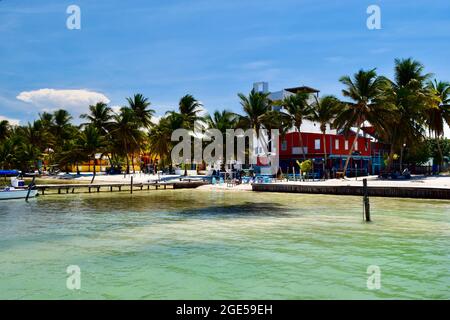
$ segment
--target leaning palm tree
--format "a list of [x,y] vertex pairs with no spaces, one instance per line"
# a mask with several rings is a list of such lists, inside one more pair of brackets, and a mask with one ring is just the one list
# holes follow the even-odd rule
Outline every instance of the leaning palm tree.
[[310,95],[306,93],[299,93],[286,97],[281,103],[281,105],[284,109],[283,113],[287,115],[291,124],[291,127],[295,127],[299,134],[299,140],[300,146],[302,150],[302,155],[304,160],[306,159],[306,155],[304,151],[304,147],[301,129],[304,120],[309,118],[311,116],[312,110],[310,105],[308,101]]
[[336,97],[332,96],[325,96],[319,99],[319,98],[315,96],[315,101],[312,106],[312,115],[309,119],[320,124],[320,129],[322,133],[323,139],[324,152],[325,168],[328,163],[327,154],[326,133],[327,125],[331,124],[339,113],[344,107],[343,103],[340,102]]
[[450,126],[450,83],[446,82],[438,81],[436,80],[428,82],[427,87],[430,91],[431,96],[434,97],[434,103],[431,104],[427,111],[427,124],[429,128],[430,132],[434,132],[436,141],[440,156],[440,161],[442,164],[443,158],[443,154],[442,149],[440,145],[440,139],[444,134],[444,123]]
[[155,114],[155,110],[148,108],[151,104],[148,98],[145,97],[141,94],[136,94],[132,97],[127,98],[127,101],[131,110],[133,111],[136,118],[136,123],[144,128],[149,128],[153,125],[152,120],[153,115]]
[[353,127],[357,128],[355,137],[351,146],[343,171],[345,175],[358,138],[363,125],[367,121],[374,125],[378,120],[378,113],[382,111],[383,106],[378,104],[373,103],[379,94],[386,80],[378,76],[374,68],[371,70],[361,70],[352,77],[344,76],[339,81],[347,87],[341,91],[343,96],[351,99],[351,102],[345,102],[346,106],[340,113],[334,122],[334,126],[339,129],[343,129],[347,135]]

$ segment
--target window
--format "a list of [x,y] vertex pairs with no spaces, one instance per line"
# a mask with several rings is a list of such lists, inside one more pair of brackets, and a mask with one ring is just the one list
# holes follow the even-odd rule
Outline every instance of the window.
[[348,150],[349,148],[349,141],[347,140],[345,140],[345,150]]
[[315,139],[315,150],[320,150],[321,146],[321,143],[320,139]]
[[339,139],[336,139],[335,142],[335,150],[339,150]]
[[282,151],[286,151],[287,149],[287,141],[285,140],[281,142],[283,143],[282,144],[281,149]]

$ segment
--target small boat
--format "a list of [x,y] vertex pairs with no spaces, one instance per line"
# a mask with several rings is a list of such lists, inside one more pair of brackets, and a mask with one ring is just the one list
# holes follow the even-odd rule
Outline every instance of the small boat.
[[26,187],[24,181],[16,177],[11,177],[11,186],[0,190],[0,200],[21,199],[26,199],[28,194],[28,198],[32,198],[37,196],[38,192],[34,187],[33,189],[34,183],[34,179],[30,186]]
[[27,195],[30,191],[29,198],[36,197],[38,192],[35,188],[31,190],[20,188],[22,189],[17,189],[13,187],[6,187],[8,188],[0,189],[0,200],[20,199],[24,199],[28,196]]

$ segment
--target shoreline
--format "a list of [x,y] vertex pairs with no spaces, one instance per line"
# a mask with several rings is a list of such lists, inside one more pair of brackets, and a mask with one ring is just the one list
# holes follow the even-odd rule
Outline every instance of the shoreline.
[[363,178],[368,180],[368,196],[383,197],[406,198],[439,199],[450,200],[450,176],[414,176],[409,180],[380,180],[377,176],[373,176],[345,179],[333,179],[321,181],[281,181],[265,184],[243,184],[230,186],[226,183],[212,185],[208,184],[200,185],[200,181],[181,182],[178,176],[159,176],[167,181],[156,183],[158,175],[137,174],[109,176],[105,175],[98,175],[93,184],[89,184],[93,176],[85,176],[74,178],[70,180],[52,177],[39,177],[38,188],[43,191],[48,188],[58,190],[58,193],[69,193],[72,188],[71,194],[76,189],[82,189],[82,185],[91,192],[91,188],[99,192],[100,188],[107,188],[112,192],[114,187],[121,186],[118,191],[128,190],[131,185],[131,177],[133,177],[133,185],[136,190],[151,189],[148,185],[166,189],[166,185],[173,185],[173,188],[189,188],[201,191],[218,192],[265,192],[343,195],[363,196]]

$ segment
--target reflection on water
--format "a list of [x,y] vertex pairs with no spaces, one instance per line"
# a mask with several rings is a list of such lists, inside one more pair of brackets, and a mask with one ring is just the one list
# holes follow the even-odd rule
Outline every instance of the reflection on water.
[[[362,198],[309,195],[254,193],[218,193],[189,190],[127,193],[47,196],[29,202],[19,201],[1,202],[0,210],[0,298],[53,298],[76,299],[86,298],[161,299],[257,299],[408,298],[449,299],[450,202],[440,201],[371,198],[373,223],[362,223]],[[75,292],[66,289],[66,267],[79,264],[82,274],[81,291]],[[366,288],[367,267],[371,265],[379,265],[382,273],[382,289],[372,292]]]

